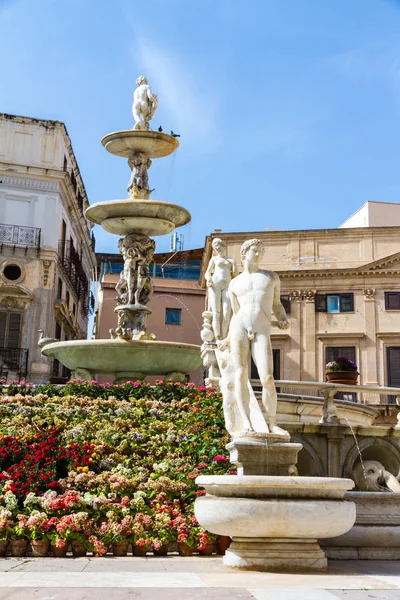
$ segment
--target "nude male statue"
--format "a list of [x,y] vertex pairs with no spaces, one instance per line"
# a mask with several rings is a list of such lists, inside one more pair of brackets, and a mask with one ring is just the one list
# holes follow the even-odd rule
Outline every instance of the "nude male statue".
[[264,252],[261,241],[256,239],[245,241],[241,248],[241,257],[244,267],[244,271],[230,282],[228,291],[231,299],[233,314],[229,327],[228,342],[235,373],[235,397],[243,425],[242,436],[253,430],[250,419],[250,397],[248,387],[248,360],[250,351],[257,367],[262,387],[262,403],[270,433],[288,437],[288,433],[276,425],[277,396],[273,376],[273,356],[270,335],[272,311],[278,321],[278,327],[285,329],[290,325],[284,308],[280,300],[280,281],[276,273],[259,269],[259,264]]
[[132,110],[133,115],[135,122],[134,129],[149,130],[149,122],[153,116],[157,107],[158,103],[157,95],[153,94],[145,76],[139,76],[136,81],[137,87],[134,92]]

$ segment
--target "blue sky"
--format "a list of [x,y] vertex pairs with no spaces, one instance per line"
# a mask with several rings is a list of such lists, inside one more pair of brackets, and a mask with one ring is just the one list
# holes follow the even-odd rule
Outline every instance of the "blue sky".
[[[0,0],[0,112],[65,121],[91,203],[125,196],[129,173],[125,160],[106,153],[99,141],[108,132],[132,127],[131,101],[137,75],[146,74],[160,103],[152,125],[181,133],[181,144],[175,156],[153,161],[149,176],[154,198],[183,205],[192,213],[192,222],[183,229],[186,249],[203,246],[205,236],[216,228],[226,231],[255,231],[265,229],[300,229],[336,227],[367,200],[400,201],[400,2],[391,0],[148,0]],[[117,237],[97,229],[98,251],[116,252]],[[168,249],[169,236],[156,239],[159,252]]]

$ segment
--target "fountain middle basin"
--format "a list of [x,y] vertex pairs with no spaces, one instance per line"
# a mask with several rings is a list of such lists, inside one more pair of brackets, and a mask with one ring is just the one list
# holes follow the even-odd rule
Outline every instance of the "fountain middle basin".
[[207,495],[196,498],[194,514],[203,527],[218,535],[231,535],[233,542],[224,557],[224,566],[251,570],[324,572],[327,567],[327,559],[317,540],[334,537],[348,531],[355,522],[356,514],[355,504],[344,499],[345,492],[355,486],[352,480],[336,478],[230,475],[224,476],[200,476],[195,480],[198,485],[205,488]]
[[144,379],[146,375],[164,377],[180,381],[184,380],[185,374],[197,370],[202,364],[199,346],[192,344],[152,340],[97,339],[99,340],[76,340],[65,342],[56,342],[46,345],[42,351],[48,357],[57,359],[70,370],[77,379],[93,379],[95,374],[104,373],[112,373],[116,378],[116,383],[138,379]]

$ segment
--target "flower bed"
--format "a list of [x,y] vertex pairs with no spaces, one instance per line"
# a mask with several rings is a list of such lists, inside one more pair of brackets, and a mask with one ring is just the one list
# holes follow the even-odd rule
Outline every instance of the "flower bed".
[[158,382],[155,386],[136,382],[116,386],[107,384],[72,382],[62,387],[50,386],[9,385],[0,396],[0,541],[23,540],[48,542],[54,549],[62,549],[73,543],[102,557],[109,548],[118,546],[119,553],[131,543],[134,553],[143,553],[143,548],[156,551],[174,542],[183,543],[201,552],[215,538],[198,525],[193,512],[193,500],[203,492],[193,483],[198,474],[222,474],[235,472],[226,455],[225,446],[229,439],[224,427],[221,397],[215,389],[186,384]]

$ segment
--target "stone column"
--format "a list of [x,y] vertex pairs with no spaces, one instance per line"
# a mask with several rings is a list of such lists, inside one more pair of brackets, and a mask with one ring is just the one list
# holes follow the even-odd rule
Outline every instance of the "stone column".
[[365,346],[366,351],[364,356],[366,359],[360,367],[360,383],[364,385],[375,386],[379,385],[378,379],[377,366],[376,339],[376,314],[375,289],[364,289],[364,313],[366,333]]
[[295,290],[297,291],[290,291],[289,294],[291,302],[291,309],[289,317],[291,323],[290,356],[293,367],[291,367],[289,379],[294,380],[301,380],[302,364],[301,339],[302,322],[301,319],[301,304],[302,296],[301,291]]
[[327,477],[341,477],[341,449],[343,441],[344,435],[342,428],[334,425],[335,426],[331,426],[331,431],[328,430],[327,435]]
[[315,299],[315,290],[306,290],[302,292],[303,303],[302,308],[303,317],[302,338],[303,362],[301,370],[301,379],[307,381],[315,381],[317,377],[316,368],[316,330]]

